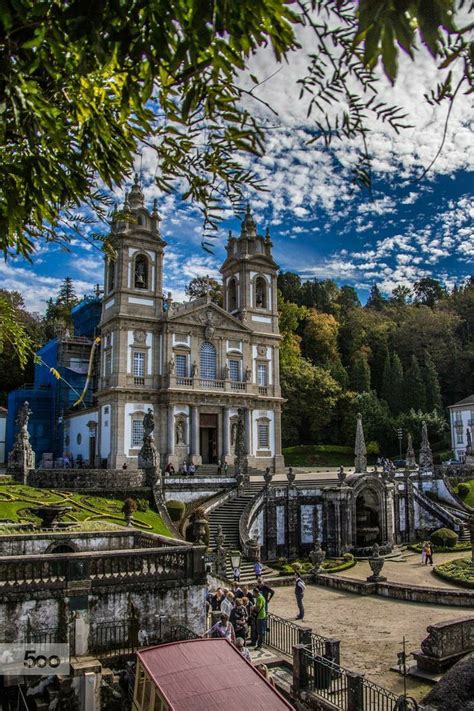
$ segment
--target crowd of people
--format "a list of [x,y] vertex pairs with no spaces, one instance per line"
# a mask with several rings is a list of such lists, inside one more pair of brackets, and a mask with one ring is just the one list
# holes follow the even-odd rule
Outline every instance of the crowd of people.
[[235,581],[231,588],[218,588],[207,595],[207,609],[209,617],[215,618],[215,613],[220,613],[218,620],[209,628],[205,634],[215,637],[223,637],[235,644],[245,658],[249,658],[247,647],[252,646],[258,649],[262,647],[266,633],[269,604],[275,593],[273,589],[265,583],[262,577],[258,577],[253,587]]

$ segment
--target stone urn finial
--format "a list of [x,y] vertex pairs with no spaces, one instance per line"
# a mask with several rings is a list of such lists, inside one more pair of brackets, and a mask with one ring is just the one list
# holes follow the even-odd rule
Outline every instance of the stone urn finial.
[[291,466],[288,468],[287,475],[287,479],[290,485],[294,485],[293,484],[296,478],[296,473],[294,472],[292,467]]
[[269,486],[273,478],[273,474],[270,467],[267,467],[264,474],[264,480],[266,485]]
[[372,555],[369,559],[369,565],[372,571],[372,575],[366,578],[368,582],[382,582],[386,581],[386,578],[380,575],[380,574],[385,562],[384,558],[380,554],[380,548],[378,544],[374,543],[372,550]]
[[364,435],[361,413],[357,413],[357,417],[356,434],[354,452],[355,457],[354,461],[356,474],[363,474],[367,473],[367,453]]
[[313,565],[313,574],[318,574],[322,572],[322,564],[326,557],[326,553],[321,547],[320,542],[316,541],[312,550],[309,555],[310,560]]

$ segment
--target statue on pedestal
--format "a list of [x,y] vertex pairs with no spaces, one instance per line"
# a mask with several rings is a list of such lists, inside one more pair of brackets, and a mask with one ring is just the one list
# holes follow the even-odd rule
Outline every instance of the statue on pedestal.
[[378,544],[374,543],[372,550],[372,557],[368,559],[369,565],[372,571],[372,575],[366,578],[368,582],[382,582],[387,581],[385,577],[380,575],[380,574],[385,562],[384,558],[380,556],[380,548]]
[[35,455],[30,443],[28,428],[29,417],[32,413],[29,407],[29,404],[26,400],[18,413],[16,421],[18,428],[13,448],[8,457],[8,468],[13,471],[15,478],[25,484],[27,484],[27,480],[28,472],[35,468]]
[[406,464],[406,469],[416,469],[416,459],[414,450],[413,446],[413,442],[411,433],[408,433],[407,441]]
[[367,473],[367,453],[363,429],[361,413],[357,413],[357,421],[355,445],[354,454],[355,452],[355,473]]
[[321,566],[325,559],[326,553],[321,547],[320,543],[317,540],[314,544],[313,550],[310,552],[309,557],[310,560],[313,565],[313,570],[311,571],[315,574],[319,574],[322,570]]
[[149,484],[153,485],[159,480],[160,474],[159,466],[160,462],[160,458],[154,443],[153,433],[155,425],[153,411],[149,408],[143,419],[143,443],[138,456],[138,464],[139,468],[144,469],[146,473],[146,477]]
[[226,565],[227,551],[225,547],[225,534],[223,533],[222,526],[218,524],[218,530],[215,538],[216,540],[216,555],[215,559],[216,563],[216,574],[220,577],[226,577]]
[[419,459],[419,464],[420,472],[433,472],[434,465],[432,452],[428,438],[428,434],[426,422],[424,420],[422,423],[422,439],[420,448]]
[[242,407],[238,409],[238,419],[236,424],[235,437],[235,458],[234,465],[235,475],[242,475],[244,485],[249,482],[248,465],[248,456],[245,433],[245,426],[244,422],[245,418],[245,413]]

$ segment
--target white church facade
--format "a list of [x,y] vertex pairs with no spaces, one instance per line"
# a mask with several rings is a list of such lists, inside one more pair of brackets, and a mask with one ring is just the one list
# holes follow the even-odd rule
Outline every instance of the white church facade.
[[176,469],[185,462],[201,465],[233,462],[238,409],[243,407],[250,468],[281,470],[284,464],[281,452],[281,398],[279,371],[279,335],[277,303],[277,266],[272,257],[272,245],[269,234],[259,236],[249,208],[242,224],[240,237],[229,235],[226,258],[222,266],[224,303],[222,309],[206,296],[184,304],[175,304],[163,294],[163,267],[166,244],[160,233],[158,212],[146,210],[141,189],[137,180],[127,197],[124,211],[132,216],[126,222],[122,214],[112,220],[110,241],[116,252],[116,258],[106,263],[101,323],[100,371],[95,397],[97,407],[65,417],[65,447],[74,458],[90,451],[89,462],[115,469],[123,467],[136,468],[143,435],[143,417],[149,408],[153,411],[155,423],[155,444],[161,456],[161,467],[170,461]]

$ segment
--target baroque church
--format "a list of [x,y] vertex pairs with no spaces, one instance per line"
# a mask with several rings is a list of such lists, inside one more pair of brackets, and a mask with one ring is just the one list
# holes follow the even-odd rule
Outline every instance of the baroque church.
[[143,419],[149,408],[153,411],[155,424],[154,438],[163,466],[170,462],[177,469],[185,462],[201,465],[233,462],[239,407],[244,409],[249,467],[280,470],[284,465],[281,449],[281,413],[282,401],[279,378],[279,336],[277,301],[277,265],[273,259],[270,235],[260,236],[249,207],[243,220],[239,238],[229,234],[226,259],[221,267],[224,299],[223,309],[205,296],[183,304],[176,304],[163,293],[163,272],[166,243],[161,235],[156,203],[152,212],[146,208],[141,188],[137,179],[125,200],[124,211],[134,216],[127,222],[119,215],[112,220],[110,240],[117,257],[106,261],[102,310],[100,322],[101,348],[96,394],[97,406],[64,417],[65,449],[75,457],[82,452],[84,441],[92,445],[89,457],[109,469],[136,468],[143,437]]

